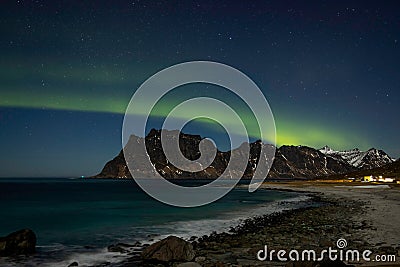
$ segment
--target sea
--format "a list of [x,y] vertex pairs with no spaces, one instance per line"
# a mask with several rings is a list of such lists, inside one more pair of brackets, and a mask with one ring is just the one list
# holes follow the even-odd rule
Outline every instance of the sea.
[[[107,246],[119,243],[136,244],[149,244],[170,235],[174,235],[187,239],[193,236],[199,237],[214,232],[225,232],[242,222],[246,218],[300,207],[309,200],[308,196],[299,193],[275,191],[262,189],[250,193],[244,184],[235,188],[223,198],[211,204],[194,208],[182,208],[166,205],[147,195],[134,181],[129,179],[53,178],[0,178],[0,237],[20,229],[31,228],[37,236],[37,253],[31,256],[22,256],[15,258],[0,258],[0,266],[67,266],[73,262],[78,262],[80,266],[94,266],[107,263],[111,266],[117,266],[129,257],[128,253],[109,252]],[[209,181],[181,180],[179,184],[185,186],[199,186]]]

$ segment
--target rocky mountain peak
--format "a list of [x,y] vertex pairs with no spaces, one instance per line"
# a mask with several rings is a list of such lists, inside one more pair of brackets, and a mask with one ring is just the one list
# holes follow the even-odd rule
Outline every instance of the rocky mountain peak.
[[[327,145],[318,150],[307,146],[282,145],[279,149],[276,149],[275,158],[270,171],[267,177],[274,178],[310,178],[337,174],[341,174],[362,169],[368,169],[385,165],[394,161],[383,151],[372,148],[364,152],[357,149],[345,151],[335,151]],[[132,135],[128,141],[127,146],[136,143],[144,142],[153,167],[152,171],[156,171],[165,178],[175,179],[184,178],[214,179],[219,177],[223,173],[227,167],[232,153],[241,153],[241,148],[244,144],[234,150],[224,152],[217,150],[215,158],[209,166],[200,171],[194,172],[186,172],[177,168],[168,161],[163,151],[161,141],[161,130],[151,129],[145,138]],[[174,138],[179,135],[179,146],[182,153],[188,160],[197,160],[200,156],[199,145],[203,138],[199,135],[186,134],[174,131],[166,131],[166,138]],[[127,166],[122,150],[114,159],[106,163],[102,171],[94,177],[101,178],[130,178],[132,177]],[[247,166],[242,178],[250,180],[253,176],[257,166],[262,146],[272,146],[266,149],[275,149],[272,145],[262,143],[260,139],[250,144],[250,154],[248,160]],[[138,157],[133,153],[128,155],[130,161],[134,161],[140,164],[145,159]],[[146,177],[147,173],[139,168],[135,175]],[[232,170],[232,176],[239,175],[240,171]]]
[[325,145],[325,146],[319,149],[322,153],[327,154],[331,152],[334,152],[334,150],[330,147],[327,145]]
[[320,152],[337,158],[342,159],[347,162],[351,165],[359,169],[369,169],[379,167],[393,162],[393,159],[382,150],[378,150],[374,148],[371,148],[366,151],[362,151],[356,148],[350,150],[340,151],[336,151],[325,147],[319,150]]

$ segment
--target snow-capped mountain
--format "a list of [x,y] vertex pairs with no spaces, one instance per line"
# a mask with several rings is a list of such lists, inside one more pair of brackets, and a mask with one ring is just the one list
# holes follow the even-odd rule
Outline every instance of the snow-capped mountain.
[[361,151],[357,148],[350,150],[342,151],[338,151],[334,150],[328,146],[326,146],[318,150],[322,153],[329,156],[343,159],[351,165],[359,169],[369,169],[383,166],[387,164],[391,163],[396,160],[392,158],[382,150],[378,150],[374,148],[372,148],[366,151]]

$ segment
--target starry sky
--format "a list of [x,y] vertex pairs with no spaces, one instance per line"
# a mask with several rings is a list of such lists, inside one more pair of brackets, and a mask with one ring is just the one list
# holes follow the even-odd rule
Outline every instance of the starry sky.
[[[275,117],[277,133],[277,144],[307,145],[317,148],[328,145],[335,149],[367,148],[374,147],[384,150],[393,157],[400,157],[399,135],[400,65],[400,4],[396,1],[84,1],[3,1],[0,10],[0,177],[72,177],[93,175],[100,171],[106,161],[114,157],[121,149],[121,131],[124,112],[135,90],[149,77],[162,69],[179,63],[196,60],[210,60],[233,66],[248,75],[260,88],[267,99]],[[230,102],[232,106],[241,106],[240,102],[222,88],[203,84],[193,84],[179,88],[160,102],[148,124],[148,128],[159,128],[168,110],[182,100],[196,96],[209,96]],[[226,148],[226,136],[220,126],[204,120],[187,124],[186,131],[213,138],[220,150]]]

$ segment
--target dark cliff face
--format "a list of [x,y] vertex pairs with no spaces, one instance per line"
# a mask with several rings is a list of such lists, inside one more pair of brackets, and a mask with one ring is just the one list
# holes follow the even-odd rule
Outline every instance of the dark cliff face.
[[[337,155],[328,155],[323,153],[316,149],[304,146],[283,146],[276,150],[275,158],[268,176],[270,178],[310,178],[347,173],[359,169],[351,165],[344,159]],[[149,172],[156,171],[164,177],[172,179],[188,178],[216,179],[224,172],[228,165],[231,155],[235,155],[235,153],[241,153],[240,148],[225,152],[217,151],[214,160],[206,169],[197,172],[183,171],[168,162],[162,148],[161,141],[161,131],[152,129],[145,139],[136,136],[132,136],[127,144],[146,141],[145,145],[152,164],[153,170],[135,170],[134,177],[149,177]],[[107,163],[99,174],[93,177],[100,178],[131,178],[132,176],[127,167],[122,150],[115,158]],[[201,136],[179,133],[179,145],[182,153],[188,160],[197,160],[200,156],[199,145],[202,140]],[[260,140],[250,144],[250,153],[246,169],[242,177],[245,179],[251,179],[257,166],[261,149],[261,146],[267,146],[267,150],[273,146],[264,144]],[[129,155],[131,161],[140,162],[146,160],[134,154]],[[167,138],[171,138],[173,131],[167,132]],[[240,175],[234,169],[231,176]]]
[[[155,169],[160,174],[166,178],[208,178],[213,179],[218,177],[222,174],[226,167],[230,157],[230,153],[218,151],[214,160],[209,167],[202,171],[198,172],[193,172],[183,171],[177,168],[172,164],[168,162],[162,148],[161,139],[161,131],[152,129],[145,138],[145,145],[150,159]],[[115,158],[107,163],[101,172],[101,173],[95,176],[97,178],[131,178],[132,176],[126,165],[123,150]],[[182,153],[188,160],[197,160],[200,156],[199,145],[202,139],[199,135],[189,135],[181,133],[179,135],[179,145]],[[147,160],[134,153],[129,155],[129,161],[134,161],[140,165],[140,162],[148,161]],[[131,136],[127,146],[134,143],[144,142],[144,139],[136,136]],[[139,170],[135,175],[136,176],[148,177],[147,168],[143,168],[143,170]],[[171,131],[171,135],[167,134],[167,138],[171,138],[173,132]]]
[[96,178],[130,178],[132,177],[126,165],[124,156],[122,150],[115,158],[106,163],[102,170],[98,175],[94,176]]
[[355,168],[350,165],[345,161],[325,155],[316,149],[304,146],[282,146],[277,150],[274,162],[270,172],[269,177],[304,178],[311,178],[353,171]]

